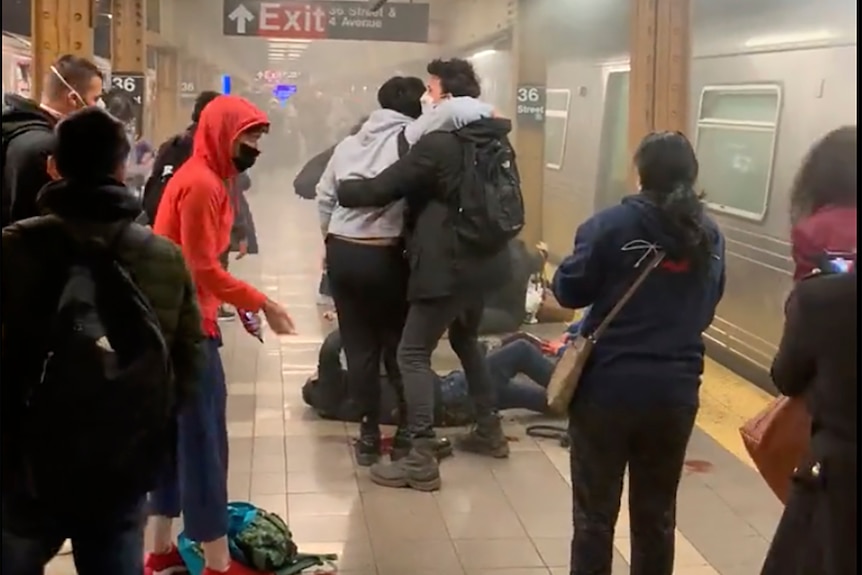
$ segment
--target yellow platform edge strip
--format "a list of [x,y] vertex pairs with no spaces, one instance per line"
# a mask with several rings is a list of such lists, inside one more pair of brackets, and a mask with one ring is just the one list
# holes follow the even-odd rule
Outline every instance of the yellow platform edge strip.
[[[725,449],[751,468],[753,464],[742,442],[739,429],[744,423],[765,408],[772,399],[770,395],[745,379],[711,359],[707,358],[700,394],[700,407],[697,419],[697,426],[711,437]],[[546,266],[547,277],[552,278],[556,267],[548,262]]]

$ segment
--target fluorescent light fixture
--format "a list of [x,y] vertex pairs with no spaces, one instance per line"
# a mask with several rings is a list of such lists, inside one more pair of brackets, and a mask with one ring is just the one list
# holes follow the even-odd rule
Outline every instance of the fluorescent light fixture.
[[311,43],[313,41],[309,39],[294,39],[296,38],[288,39],[281,39],[273,38],[267,40],[272,44],[302,44],[306,45]]
[[469,59],[476,59],[486,57],[494,54],[498,51],[494,49],[484,49],[486,50],[481,50],[473,54]]
[[816,30],[802,31],[795,33],[755,36],[745,41],[745,46],[751,48],[760,48],[774,46],[801,44],[823,42],[835,39],[836,35],[833,31],[825,29]]

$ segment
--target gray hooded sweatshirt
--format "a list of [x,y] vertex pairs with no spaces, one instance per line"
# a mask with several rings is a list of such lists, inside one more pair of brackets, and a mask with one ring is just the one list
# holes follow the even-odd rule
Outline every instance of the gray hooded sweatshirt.
[[382,208],[344,208],[337,204],[336,190],[340,182],[351,179],[365,179],[374,177],[398,160],[398,136],[403,130],[409,144],[413,144],[424,134],[438,130],[454,130],[472,122],[493,115],[493,107],[474,98],[460,97],[446,100],[416,120],[392,110],[380,109],[373,112],[355,135],[349,136],[337,145],[316,189],[321,228],[324,237],[328,234],[360,239],[383,238],[394,238],[402,235],[404,199]]

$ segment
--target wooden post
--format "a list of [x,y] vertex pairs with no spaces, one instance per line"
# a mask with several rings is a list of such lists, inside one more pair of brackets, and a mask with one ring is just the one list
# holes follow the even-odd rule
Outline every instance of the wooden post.
[[540,92],[540,104],[544,107],[547,78],[547,55],[542,37],[542,8],[531,0],[518,0],[513,29],[513,46],[512,50],[516,96],[515,101],[515,113],[511,116],[515,122],[514,145],[516,151],[526,215],[526,224],[521,237],[529,245],[539,242],[543,235],[543,204],[545,161],[545,131],[543,122],[528,121],[518,121],[518,90],[537,88]]
[[90,59],[93,59],[93,23],[92,0],[31,0],[31,33],[33,62],[32,77],[33,87],[31,93],[37,101],[41,96],[45,76],[50,70],[52,63],[61,55],[72,54]]
[[122,72],[144,74],[146,70],[146,0],[114,0],[112,18],[112,70]]
[[645,134],[658,130],[674,130],[684,132],[688,130],[690,63],[691,59],[690,36],[691,32],[690,11],[690,0],[632,0],[631,41],[631,58],[629,146],[632,154]]
[[179,77],[178,54],[176,49],[163,48],[158,51],[156,66],[156,104],[158,111],[156,118],[156,134],[160,142],[165,140],[182,129],[182,120],[179,113]]

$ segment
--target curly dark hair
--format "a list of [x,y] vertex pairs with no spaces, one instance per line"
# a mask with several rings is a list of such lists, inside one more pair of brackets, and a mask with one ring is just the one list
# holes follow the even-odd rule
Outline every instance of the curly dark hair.
[[843,206],[855,206],[857,202],[857,126],[844,126],[830,132],[816,143],[809,151],[797,173],[790,195],[791,219],[794,223],[828,205]]
[[453,58],[448,60],[436,59],[429,63],[427,67],[427,73],[440,79],[441,87],[444,93],[456,97],[466,96],[477,98],[481,95],[480,82],[473,66],[468,60]]
[[123,122],[128,123],[135,119],[134,108],[131,95],[127,92],[118,88],[114,88],[103,94],[102,98],[107,111],[116,118]]

